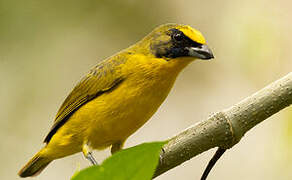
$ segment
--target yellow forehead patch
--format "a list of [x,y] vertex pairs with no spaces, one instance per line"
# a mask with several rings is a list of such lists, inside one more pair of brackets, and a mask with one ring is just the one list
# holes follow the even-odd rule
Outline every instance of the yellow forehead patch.
[[206,42],[204,37],[200,31],[194,29],[189,26],[183,26],[179,28],[177,28],[181,31],[188,37],[194,41],[201,44],[205,44]]

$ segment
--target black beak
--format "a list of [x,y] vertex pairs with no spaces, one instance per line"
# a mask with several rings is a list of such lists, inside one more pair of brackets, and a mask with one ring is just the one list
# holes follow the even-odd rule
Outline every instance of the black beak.
[[214,56],[211,50],[208,46],[204,44],[205,45],[202,45],[198,47],[187,47],[188,53],[189,56],[194,57],[205,60],[208,60],[214,58]]

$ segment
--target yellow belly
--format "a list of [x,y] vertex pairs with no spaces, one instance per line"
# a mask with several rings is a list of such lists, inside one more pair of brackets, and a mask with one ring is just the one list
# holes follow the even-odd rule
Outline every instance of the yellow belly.
[[58,131],[53,137],[48,145],[53,152],[55,158],[59,158],[82,151],[81,148],[84,143],[88,143],[93,149],[102,149],[107,147],[118,141],[124,141],[145,123],[155,113],[168,94],[175,79],[172,80],[164,81],[147,81],[147,83],[137,82],[142,84],[138,85],[130,83],[124,82],[114,90],[106,93],[90,101],[78,109]]
[[150,68],[144,65],[143,67],[136,71],[138,73],[133,74],[124,80],[119,86],[112,90],[103,94],[83,105],[78,109],[56,133],[52,138],[46,149],[46,153],[53,158],[59,158],[82,151],[82,145],[86,143],[95,149],[102,149],[107,147],[118,141],[124,141],[148,120],[149,120],[167,96],[175,80],[179,70],[170,72],[169,69],[176,66],[171,66],[171,63],[161,61],[159,66],[149,65],[153,67],[160,67],[156,69],[152,68],[149,72]]
[[98,149],[106,147],[118,141],[124,141],[147,121],[155,112],[166,97],[172,85],[161,87],[159,83],[146,85],[138,86],[133,86],[127,83],[123,83],[118,88],[111,92],[105,94],[91,101],[81,108],[79,112],[75,114],[74,118],[90,123],[89,124],[86,137],[90,143],[92,147]]

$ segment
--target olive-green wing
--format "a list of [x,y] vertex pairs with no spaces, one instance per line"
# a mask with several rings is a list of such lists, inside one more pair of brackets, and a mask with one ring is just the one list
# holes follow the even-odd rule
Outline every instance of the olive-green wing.
[[61,106],[57,114],[53,125],[50,131],[43,142],[48,143],[52,137],[57,131],[61,126],[65,124],[71,115],[83,105],[93,99],[101,95],[102,94],[111,90],[118,86],[124,79],[120,73],[119,62],[111,60],[113,61],[104,61],[99,64],[94,68],[80,81],[69,95],[65,100]]

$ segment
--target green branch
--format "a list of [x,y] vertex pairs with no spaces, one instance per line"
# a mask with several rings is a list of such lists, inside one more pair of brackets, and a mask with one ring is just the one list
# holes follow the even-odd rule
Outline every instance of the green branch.
[[228,149],[238,143],[245,133],[255,126],[269,117],[292,104],[292,71],[288,75],[276,81],[233,106],[220,112],[216,113],[207,119],[196,124],[170,139],[168,143],[163,147],[163,151],[161,154],[161,160],[156,170],[154,177],[156,177],[173,168],[201,153],[215,147],[220,147]]

